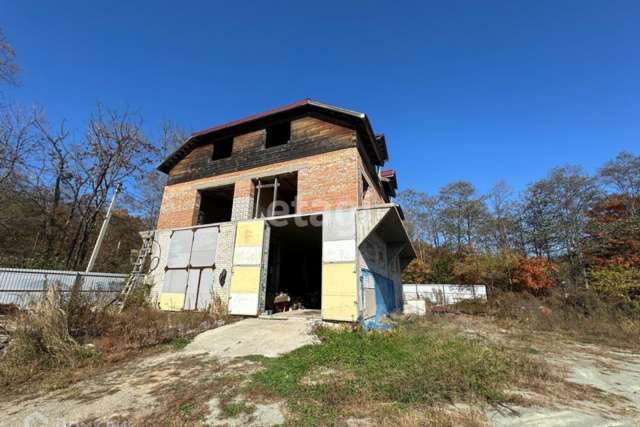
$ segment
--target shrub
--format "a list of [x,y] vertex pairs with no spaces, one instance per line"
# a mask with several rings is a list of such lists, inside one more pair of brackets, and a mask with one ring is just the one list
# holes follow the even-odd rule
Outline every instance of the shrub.
[[24,379],[48,369],[53,368],[74,366],[77,354],[81,352],[83,348],[70,336],[67,320],[67,315],[60,307],[60,293],[57,286],[51,286],[43,298],[37,299],[30,309],[18,313],[15,319],[16,327],[11,334],[11,342],[0,362],[0,377],[4,379],[15,378]]
[[[636,347],[640,345],[640,302],[607,299],[594,291],[583,290],[565,294],[553,292],[546,297],[538,298],[526,293],[494,293],[490,299],[490,313],[507,326],[511,324],[527,329],[532,332],[557,332],[587,342],[597,342],[624,347]],[[549,307],[552,313],[544,313],[539,307]]]
[[611,297],[628,300],[633,300],[640,301],[640,269],[617,265],[610,265],[603,268],[590,270],[590,278],[595,290],[604,295]]

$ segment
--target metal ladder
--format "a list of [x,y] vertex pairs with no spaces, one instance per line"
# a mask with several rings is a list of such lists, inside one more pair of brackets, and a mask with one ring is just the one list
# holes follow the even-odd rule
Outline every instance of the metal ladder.
[[146,262],[150,255],[154,239],[154,231],[149,231],[143,238],[143,243],[132,271],[121,291],[121,296],[120,301],[116,304],[119,306],[118,313],[122,312],[128,298],[135,288],[138,286],[143,275],[142,271]]

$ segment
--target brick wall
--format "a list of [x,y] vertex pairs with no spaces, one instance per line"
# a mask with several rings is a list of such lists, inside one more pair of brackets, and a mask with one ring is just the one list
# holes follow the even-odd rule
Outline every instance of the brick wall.
[[[248,181],[254,175],[268,173],[282,173],[282,170],[298,170],[298,201],[297,212],[302,213],[309,213],[339,208],[356,207],[358,202],[357,195],[357,181],[356,148],[349,148],[330,152],[291,161],[276,163],[247,171],[243,171],[172,185],[165,187],[158,225],[158,229],[186,227],[196,225],[199,203],[198,191],[194,186],[204,185],[214,187],[218,185],[227,185],[235,181]],[[253,198],[248,196],[244,201],[252,206]],[[238,195],[245,195],[244,188]],[[244,208],[238,204],[238,212]],[[234,201],[234,210],[239,202]]]
[[170,185],[165,187],[158,225],[158,229],[166,229],[192,226],[197,224],[200,200],[199,193],[193,186],[203,184],[212,186],[235,183],[232,220],[248,219],[253,216],[254,191],[250,179],[257,175],[270,172],[281,173],[283,168],[298,171],[298,213],[309,213],[346,207],[355,207],[359,202],[357,169],[358,155],[355,145],[356,136],[353,130],[312,117],[304,117],[291,122],[291,143],[263,150],[265,130],[260,130],[235,137],[231,158],[211,161],[212,145],[207,145],[196,148],[172,169],[169,180]]
[[[357,156],[358,178],[358,194],[359,206],[370,206],[385,203],[379,178],[375,173],[375,168],[371,169],[359,151]],[[368,191],[363,195],[365,179],[368,184]]]

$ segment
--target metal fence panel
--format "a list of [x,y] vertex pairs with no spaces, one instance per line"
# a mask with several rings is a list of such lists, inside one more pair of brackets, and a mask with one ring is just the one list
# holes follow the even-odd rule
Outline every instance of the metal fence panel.
[[118,293],[129,275],[108,273],[48,270],[0,268],[0,304],[15,304],[22,306],[46,291],[50,285],[57,284],[62,292],[69,292],[75,283],[80,281],[83,283],[82,292],[109,293]]
[[403,284],[403,292],[405,301],[429,300],[434,303],[439,304],[453,304],[460,301],[475,299],[487,300],[486,285],[463,285],[441,284]]

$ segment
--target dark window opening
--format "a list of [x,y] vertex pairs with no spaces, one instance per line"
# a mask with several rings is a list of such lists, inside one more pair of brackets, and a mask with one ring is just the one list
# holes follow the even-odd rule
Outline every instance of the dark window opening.
[[286,174],[254,180],[255,187],[256,186],[254,203],[254,218],[260,218],[296,214],[297,184],[297,172]]
[[266,128],[266,135],[265,148],[270,148],[286,144],[290,142],[291,136],[291,122],[288,122],[280,124],[271,126]]
[[362,175],[363,188],[362,193],[362,200],[364,201],[366,198],[367,193],[369,189],[369,184],[364,175]]
[[321,309],[322,243],[322,227],[311,225],[321,223],[321,216],[317,216],[313,221],[310,217],[300,217],[310,224],[303,226],[296,224],[295,219],[278,220],[271,222],[270,240],[265,308],[269,310],[276,310],[275,298],[283,292],[290,297],[290,301],[286,302],[287,308],[294,309]]
[[197,224],[199,225],[226,222],[231,221],[234,189],[233,185],[218,187],[199,191],[200,195],[200,206]]
[[213,149],[212,160],[218,160],[230,157],[232,153],[233,143],[233,137],[224,139],[218,140],[213,143]]

